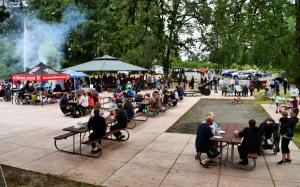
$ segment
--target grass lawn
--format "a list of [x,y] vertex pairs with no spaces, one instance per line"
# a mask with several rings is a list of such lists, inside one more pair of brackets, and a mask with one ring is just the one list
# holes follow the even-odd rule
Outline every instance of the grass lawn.
[[[94,185],[92,185],[74,181],[67,180],[67,179],[47,174],[47,175],[34,172],[21,169],[8,166],[2,165],[2,167],[6,180],[8,186],[11,187],[64,187],[97,187]],[[0,187],[4,184],[1,185],[1,179],[0,181]]]

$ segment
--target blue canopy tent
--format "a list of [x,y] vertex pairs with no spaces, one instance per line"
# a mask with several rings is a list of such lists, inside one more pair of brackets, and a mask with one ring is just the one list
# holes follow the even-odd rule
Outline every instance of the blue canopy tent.
[[71,70],[68,70],[63,72],[65,74],[69,74],[70,76],[70,78],[81,78],[90,77],[88,75],[84,73]]
[[63,72],[65,74],[69,74],[70,76],[70,78],[74,79],[74,85],[75,91],[76,93],[76,89],[75,80],[77,78],[83,78],[88,77],[90,76],[84,73],[80,72],[79,72],[72,70],[68,70]]

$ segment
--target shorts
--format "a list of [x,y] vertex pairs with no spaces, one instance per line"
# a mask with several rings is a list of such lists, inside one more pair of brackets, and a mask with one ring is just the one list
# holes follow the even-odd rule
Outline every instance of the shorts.
[[280,103],[276,103],[276,107],[279,107],[280,105]]
[[216,150],[208,150],[206,153],[208,158],[212,159],[215,158],[220,155],[220,154],[221,153]]

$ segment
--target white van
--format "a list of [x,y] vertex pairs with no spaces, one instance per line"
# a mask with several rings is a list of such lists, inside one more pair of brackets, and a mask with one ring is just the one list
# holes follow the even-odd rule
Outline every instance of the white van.
[[164,74],[163,67],[158,65],[154,65],[151,70],[156,74]]

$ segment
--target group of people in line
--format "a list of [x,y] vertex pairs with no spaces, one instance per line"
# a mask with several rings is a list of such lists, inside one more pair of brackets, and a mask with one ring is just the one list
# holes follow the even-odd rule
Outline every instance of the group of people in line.
[[[216,123],[214,114],[211,112],[206,115],[206,120],[200,123],[197,129],[197,134],[195,144],[197,154],[195,158],[200,160],[200,163],[203,167],[208,168],[211,162],[214,162],[222,156],[218,149],[218,142],[216,138],[216,131],[219,127]],[[248,159],[248,153],[253,153],[261,155],[262,151],[262,147],[261,143],[263,134],[265,139],[263,147],[267,146],[266,140],[272,136],[264,132],[265,127],[262,123],[258,128],[254,119],[249,119],[249,126],[244,128],[242,131],[234,131],[234,137],[242,138],[242,142],[238,147],[238,151],[240,156],[240,160],[239,164],[244,166],[249,164]],[[288,112],[284,111],[279,121],[279,126],[281,138],[281,145],[282,159],[276,164],[280,164],[279,165],[292,162],[289,146],[290,141],[293,139],[296,125],[299,121],[298,116],[299,110],[300,109],[296,108],[291,109],[288,118]],[[206,152],[207,156],[204,160],[199,155]]]

